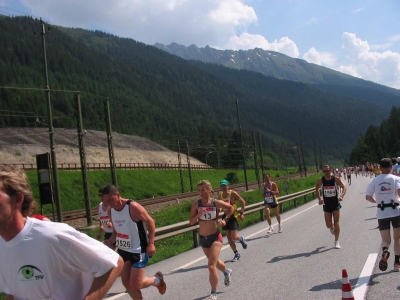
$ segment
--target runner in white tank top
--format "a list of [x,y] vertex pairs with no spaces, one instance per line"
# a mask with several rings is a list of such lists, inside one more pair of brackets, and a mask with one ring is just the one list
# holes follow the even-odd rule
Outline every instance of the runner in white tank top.
[[144,268],[147,264],[148,258],[155,254],[156,250],[154,243],[155,233],[155,222],[144,208],[140,204],[129,199],[122,198],[117,188],[113,185],[109,185],[104,188],[102,193],[104,198],[110,205],[110,217],[113,224],[114,231],[110,239],[104,242],[108,245],[116,245],[118,248],[118,252],[124,261],[124,267],[121,273],[122,281],[129,295],[134,299],[143,299],[142,294],[140,290],[152,286],[156,286],[160,294],[166,293],[166,285],[162,273],[158,272],[152,277],[145,277],[145,272]]

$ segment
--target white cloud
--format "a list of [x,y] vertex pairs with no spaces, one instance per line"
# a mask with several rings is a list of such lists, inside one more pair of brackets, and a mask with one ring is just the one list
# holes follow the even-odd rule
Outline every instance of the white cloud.
[[389,51],[380,52],[372,51],[367,41],[364,41],[356,37],[356,35],[352,33],[344,32],[342,36],[342,49],[344,53],[345,59],[340,61],[330,54],[329,53],[319,52],[314,48],[310,48],[308,52],[303,55],[304,59],[310,62],[322,65],[356,77],[382,84],[399,89],[400,87],[400,53]]
[[313,47],[312,46],[304,55],[303,53],[303,58],[307,61],[311,63],[317,64],[323,66],[331,68],[334,68],[337,63],[337,58],[333,55],[327,52],[319,52]]
[[239,36],[233,36],[228,43],[225,48],[234,50],[238,50],[240,49],[245,50],[257,48],[279,52],[295,58],[299,57],[299,51],[296,44],[288,37],[284,37],[279,40],[275,40],[271,43],[264,37],[260,35],[255,35],[247,33],[243,33]]
[[390,36],[388,39],[389,42],[395,42],[400,41],[400,34],[395,34],[397,35]]
[[127,37],[149,44],[153,44],[157,42],[168,44],[174,42],[185,45],[195,44],[200,47],[207,45],[219,47],[229,42],[230,38],[236,35],[237,30],[245,31],[246,27],[257,22],[257,16],[253,8],[245,4],[243,0],[203,0],[199,1],[185,0],[116,0],[111,2],[107,0],[42,0],[39,6],[36,0],[21,0],[25,6],[29,8],[34,15],[46,16],[49,21],[58,25],[70,27],[94,28],[120,36]]
[[237,26],[241,26],[253,23],[257,21],[257,16],[253,8],[244,4],[239,1],[220,1],[219,5],[216,9],[212,10],[209,14],[211,20],[217,23],[226,24]]

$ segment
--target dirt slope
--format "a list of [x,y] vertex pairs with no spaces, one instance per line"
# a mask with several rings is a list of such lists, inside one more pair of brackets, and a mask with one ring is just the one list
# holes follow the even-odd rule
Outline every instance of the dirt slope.
[[[47,128],[8,128],[4,129],[0,128],[0,164],[9,164],[36,163],[36,154],[46,153],[50,151],[49,134]],[[114,132],[112,137],[115,159],[115,163],[157,163],[178,164],[178,156],[176,152],[171,151],[166,148],[143,137],[120,134]],[[75,129],[66,129],[54,128],[54,141],[57,160],[57,164],[74,163],[80,163],[77,133]],[[84,138],[87,163],[109,163],[109,159],[107,141],[105,132],[92,130],[87,130]],[[199,165],[203,163],[192,157],[190,159],[191,164]],[[186,155],[181,154],[182,163],[186,165]]]

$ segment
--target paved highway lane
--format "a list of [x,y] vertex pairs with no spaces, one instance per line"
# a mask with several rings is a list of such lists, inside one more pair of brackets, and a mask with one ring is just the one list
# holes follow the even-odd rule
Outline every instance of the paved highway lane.
[[[325,226],[322,208],[315,200],[282,215],[283,233],[267,234],[267,223],[263,222],[239,231],[248,239],[248,249],[244,251],[238,243],[238,249],[242,257],[237,263],[229,262],[234,256],[224,238],[224,246],[220,258],[226,262],[228,268],[233,269],[232,282],[228,288],[224,286],[222,273],[220,277],[218,299],[340,299],[342,295],[342,268],[347,270],[356,299],[363,299],[369,277],[372,272],[372,284],[366,295],[367,299],[400,299],[399,274],[392,272],[394,254],[392,248],[388,271],[382,272],[377,268],[378,254],[380,247],[380,236],[377,228],[376,207],[365,200],[365,189],[371,178],[353,176],[353,185],[347,186],[348,191],[342,203],[340,223],[341,227],[340,242],[342,249],[333,249],[334,238]],[[152,287],[143,290],[144,299],[207,299],[210,292],[208,277],[207,262],[201,249],[198,248],[150,266],[145,270],[148,277],[160,269],[164,273],[167,284],[167,291],[165,295],[159,295],[157,289]],[[119,299],[123,300],[130,299],[118,278],[108,295],[107,300]],[[277,223],[274,217],[273,224]]]

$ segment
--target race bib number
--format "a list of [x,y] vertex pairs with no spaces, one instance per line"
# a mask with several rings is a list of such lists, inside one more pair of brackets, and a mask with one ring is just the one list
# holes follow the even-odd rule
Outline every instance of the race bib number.
[[265,196],[264,199],[264,203],[268,203],[267,204],[275,202],[274,201],[274,197],[270,195],[269,196]]
[[201,216],[200,215],[200,220],[205,220],[203,221],[212,220],[216,219],[216,207],[205,207],[207,208],[202,207],[204,208],[200,208],[198,209],[203,211],[203,212]]
[[334,186],[324,186],[323,191],[324,189],[324,197],[335,197],[336,195],[336,187]]
[[105,228],[107,225],[107,223],[111,222],[110,221],[109,217],[107,216],[101,216],[100,218],[101,226],[102,224]]
[[121,249],[130,249],[131,247],[131,243],[130,236],[126,234],[122,234],[118,233],[116,239],[116,246]]

